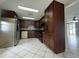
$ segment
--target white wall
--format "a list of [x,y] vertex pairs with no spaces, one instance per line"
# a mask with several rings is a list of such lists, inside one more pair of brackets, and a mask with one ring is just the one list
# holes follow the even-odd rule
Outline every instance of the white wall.
[[[65,52],[65,57],[71,57],[69,58],[74,57],[78,57],[79,56],[77,52],[79,52],[75,50],[79,48],[77,47],[73,48],[75,47],[73,46],[74,45],[78,46],[77,45],[78,42],[77,42],[76,41],[78,40],[76,39],[74,40],[74,38],[73,39],[69,39],[68,34],[69,36],[68,31],[68,27],[67,27],[69,23],[70,25],[73,21],[73,17],[75,17],[75,15],[71,16],[71,14],[68,18],[67,13],[68,15],[67,11],[70,9],[65,9],[65,15],[66,13],[65,20],[65,40],[66,44],[65,42],[66,46],[66,52],[65,50],[66,54]],[[77,30],[79,30],[78,25],[77,23]],[[75,42],[74,44],[74,41],[75,41],[76,42],[76,44]],[[72,44],[73,42],[73,44],[72,46],[71,42]],[[71,9],[71,11],[72,11],[72,10]],[[74,12],[74,11],[73,10],[73,12]],[[71,12],[70,11],[70,13],[71,13]],[[78,36],[77,35],[77,37],[78,37]]]
[[[65,36],[66,46],[66,50],[65,57],[79,57],[79,22],[77,23],[76,24],[76,32],[77,36],[75,37],[78,39],[75,39],[75,43],[76,42],[75,44],[74,41],[72,46],[71,44],[68,44],[68,43],[70,39],[68,39],[68,38],[67,34],[68,36],[67,31],[68,33],[67,27],[67,23],[68,23],[72,22],[73,18],[73,17],[78,16],[79,16],[79,2],[78,2],[76,3],[70,7],[69,8],[65,8]],[[77,46],[74,48],[73,44],[74,46],[75,45]],[[74,40],[73,38],[71,41],[71,42]],[[73,46],[73,50],[72,48]]]

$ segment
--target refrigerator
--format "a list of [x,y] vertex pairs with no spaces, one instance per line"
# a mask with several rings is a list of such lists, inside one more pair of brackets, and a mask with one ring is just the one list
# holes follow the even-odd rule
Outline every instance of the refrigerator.
[[5,48],[15,46],[17,45],[20,39],[19,37],[20,33],[20,29],[19,24],[17,20],[17,18],[3,18],[3,16],[0,20],[0,48]]

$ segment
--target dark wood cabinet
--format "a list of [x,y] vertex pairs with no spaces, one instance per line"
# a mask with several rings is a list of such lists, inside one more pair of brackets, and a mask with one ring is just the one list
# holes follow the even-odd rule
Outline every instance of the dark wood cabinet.
[[34,31],[28,31],[28,38],[35,38],[36,36],[36,32]]
[[65,29],[64,25],[65,27],[64,22],[64,4],[60,3],[56,1],[53,1],[46,10],[45,13],[45,15],[43,19],[44,21],[45,27],[44,25],[45,31],[43,33],[43,42],[52,50],[56,53],[60,53],[65,51],[65,30],[63,29]]
[[39,21],[35,21],[34,24],[35,28],[39,28]]
[[[26,29],[31,25],[38,29],[40,29],[39,26],[39,21],[26,20],[20,19],[20,28],[26,28]],[[24,31],[28,31],[28,38],[37,38],[41,39],[41,34],[40,30],[21,30],[21,32]]]
[[35,26],[35,22],[30,20],[21,20],[20,18],[20,27],[23,28],[29,28],[27,27],[31,25]]
[[15,11],[7,10],[1,10],[1,17],[10,18],[16,18],[17,16],[17,15]]

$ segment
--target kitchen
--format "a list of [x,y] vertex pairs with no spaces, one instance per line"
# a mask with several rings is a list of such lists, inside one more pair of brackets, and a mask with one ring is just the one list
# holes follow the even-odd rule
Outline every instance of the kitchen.
[[[43,4],[42,8],[40,3],[39,5],[40,5],[39,8],[37,7],[39,10],[25,7],[21,6],[20,2],[24,2],[26,0],[21,1],[21,0],[20,1],[16,0],[16,1],[11,0],[7,0],[9,1],[4,3],[6,4],[2,5],[1,13],[0,28],[1,35],[0,36],[1,37],[0,42],[0,46],[1,50],[3,48],[13,48],[13,49],[19,46],[20,46],[24,49],[26,50],[23,51],[22,49],[23,53],[25,51],[30,49],[30,52],[31,50],[34,53],[38,54],[37,55],[41,55],[41,57],[44,57],[45,52],[46,51],[47,51],[48,48],[48,51],[53,51],[51,52],[52,54],[53,52],[56,55],[61,54],[62,56],[64,51],[65,53],[65,27],[64,23],[65,25],[64,20],[64,4],[54,0],[54,1],[51,0],[50,2],[49,0],[45,3],[47,4],[44,4],[42,3]],[[35,43],[35,46],[34,47],[38,49],[36,50],[40,50],[41,47],[43,47],[43,49],[42,50],[44,53],[43,55],[39,53],[37,53],[35,49],[32,47],[29,47],[30,44],[31,46],[34,45]],[[14,2],[16,2],[16,3],[12,5],[12,7],[8,5],[9,3],[7,2],[11,2],[10,4]],[[14,49],[16,50],[15,53],[19,51],[20,53],[16,53],[18,54],[22,53],[20,51],[21,49]],[[31,1],[33,4],[36,2]],[[25,4],[29,2],[31,5],[30,1],[27,2]],[[25,56],[21,56],[22,54],[19,56],[23,57]],[[17,4],[17,8],[16,10],[16,6]],[[52,55],[53,58],[53,55],[53,54],[50,55],[50,56]],[[30,41],[30,42],[27,41],[31,40]],[[37,45],[38,47],[38,48],[36,47]],[[44,50],[45,47],[45,49],[45,51],[44,51],[43,50]],[[33,49],[35,50],[33,51],[32,49]],[[47,53],[50,54],[50,53],[50,52]],[[28,52],[27,55],[29,55]],[[43,1],[40,1],[41,4],[41,2]],[[34,7],[36,6],[35,4]],[[31,44],[29,43],[32,42]],[[43,0],[45,1],[47,0]],[[47,2],[49,1],[49,3]],[[33,48],[31,49],[29,48]],[[40,15],[37,15],[38,14]],[[33,18],[34,17],[36,18]],[[47,58],[47,55],[46,56]]]
[[[9,28],[8,32],[9,32],[13,31],[12,35],[11,33],[9,34],[13,36],[12,37],[10,40],[11,40],[11,39],[13,40],[9,42],[12,42],[12,45],[16,45],[15,46],[19,43],[20,39],[34,38],[38,38],[41,42],[46,44],[47,46],[48,47],[56,53],[57,53],[57,54],[65,51],[65,36],[64,32],[65,34],[64,29],[65,29],[64,26],[64,4],[61,3],[56,1],[53,1],[47,8],[45,11],[45,15],[40,18],[39,20],[35,20],[34,18],[28,17],[23,17],[23,19],[21,18],[20,17],[17,13],[17,12],[9,10],[2,9],[1,11],[1,15],[2,21],[3,21],[7,22],[6,21],[12,24],[14,23],[13,29],[15,30],[11,30],[10,26],[6,26],[5,30],[6,29]],[[19,9],[23,9],[25,7],[19,6],[18,7]],[[33,12],[38,12],[38,10],[33,10]],[[31,15],[33,14],[29,14],[28,16]],[[57,10],[58,8],[59,10],[59,11]],[[8,41],[10,41],[9,40],[5,40]],[[54,9],[56,10],[51,10]],[[61,11],[61,16],[60,14]],[[12,19],[14,20],[9,20]],[[54,6],[56,7],[53,7]],[[53,19],[55,20],[52,20]]]

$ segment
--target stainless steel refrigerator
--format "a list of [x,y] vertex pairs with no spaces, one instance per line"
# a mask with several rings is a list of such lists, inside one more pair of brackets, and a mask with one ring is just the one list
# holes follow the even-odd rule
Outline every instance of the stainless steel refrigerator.
[[20,40],[19,35],[20,34],[19,31],[20,33],[19,29],[19,25],[17,21],[17,18],[1,18],[0,21],[0,48],[4,48],[13,46],[17,45],[17,44],[19,41]]

